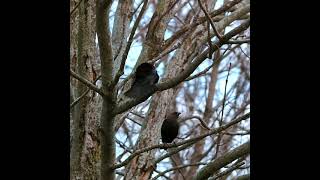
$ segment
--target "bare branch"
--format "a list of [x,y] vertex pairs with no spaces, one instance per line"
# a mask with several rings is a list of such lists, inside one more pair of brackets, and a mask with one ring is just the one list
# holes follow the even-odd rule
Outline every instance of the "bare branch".
[[120,67],[118,71],[112,84],[112,86],[115,86],[118,82],[121,75],[123,75],[124,72],[124,68],[125,64],[130,48],[133,41],[133,38],[136,30],[145,11],[148,3],[148,0],[144,0],[144,3],[140,12],[134,24],[129,37],[128,42],[126,46],[125,50],[122,57]]
[[[163,177],[169,180],[171,179],[164,174],[162,174],[161,177]],[[156,169],[153,170],[159,174],[162,173]]]
[[211,162],[206,166],[201,169],[200,170],[193,179],[194,180],[203,180],[209,178],[210,176],[221,168],[230,163],[238,158],[250,153],[250,141],[249,141],[240,146],[226,153],[222,156],[218,157],[218,158]]
[[172,156],[173,155],[187,148],[195,143],[196,142],[190,142],[185,144],[184,144],[179,147],[176,148],[162,156],[158,158],[154,161],[153,165],[155,165],[160,162],[164,159],[165,159]]
[[231,69],[231,62],[229,65],[228,73],[226,79],[224,91],[223,103],[222,104],[222,110],[221,121],[222,123],[223,117],[225,104],[226,96],[226,92],[228,81],[229,74]]
[[70,72],[71,76],[78,80],[84,84],[89,88],[92,90],[93,90],[98,93],[102,96],[104,96],[103,92],[96,86],[89,81],[79,75],[74,72],[75,71],[70,70]]
[[133,119],[129,117],[124,117],[127,119],[128,119],[137,124],[140,126],[142,126],[142,124]]
[[250,56],[245,53],[241,47],[241,45],[239,48],[244,55],[248,58],[250,59]]
[[177,166],[173,168],[166,170],[158,174],[158,175],[151,179],[151,180],[155,180],[161,176],[164,175],[169,172],[172,171],[188,167],[193,166],[207,165],[205,164],[207,163],[195,163],[193,164],[188,164]]
[[191,117],[186,117],[180,120],[183,121],[190,119],[194,119],[192,118],[197,119],[200,121],[202,127],[208,130],[211,130],[208,126],[202,119],[201,117],[197,116],[189,116]]
[[[206,68],[202,71],[197,74],[196,74],[185,79],[185,81],[189,81],[191,80],[199,77],[206,74],[213,66],[217,64],[218,63],[212,63],[211,65]],[[229,49],[224,50],[226,51],[221,54],[223,54],[223,56],[220,56],[218,60],[217,58],[216,61],[220,61],[229,56],[233,51],[235,49],[240,46],[238,45],[235,46],[226,53],[226,52]]]
[[[209,51],[209,49],[208,49],[201,54],[186,67],[184,71],[174,78],[162,83],[157,84],[157,89],[158,91],[162,91],[173,87],[180,83],[181,82],[189,76],[207,57],[207,55]],[[248,20],[242,24],[228,33],[219,41],[214,44],[212,48],[213,48],[213,52],[215,51],[231,38],[241,32],[248,28],[250,23],[250,20]]]
[[232,166],[226,170],[220,173],[213,177],[208,179],[209,180],[216,180],[223,176],[225,176],[229,174],[240,167],[245,164],[245,162],[241,162],[239,163],[238,163]]
[[[193,29],[199,25],[205,22],[206,21],[206,17],[200,17],[195,23],[188,25],[187,25],[183,27],[168,39],[165,41],[165,45],[163,46],[169,46],[167,45],[171,44],[182,35],[187,32]],[[214,17],[225,12],[243,0],[235,0],[227,3],[218,9],[210,13],[210,17]]]
[[155,58],[152,59],[146,62],[153,64],[154,62],[155,64],[155,62],[168,54],[177,49],[181,46],[181,43],[180,42],[175,45],[170,49],[165,52],[161,53],[160,55]]
[[145,116],[142,115],[136,112],[130,111],[130,113],[143,119],[145,119]]
[[199,5],[203,12],[204,12],[205,16],[211,25],[214,31],[214,32],[219,40],[223,39],[222,38],[222,37],[217,30],[209,14],[204,7],[201,2],[201,0],[198,0]]
[[[70,108],[70,109],[74,107],[90,90],[90,88],[88,88],[83,94],[71,103]],[[100,76],[98,76],[96,80],[95,79],[94,84],[101,78],[101,74]]]

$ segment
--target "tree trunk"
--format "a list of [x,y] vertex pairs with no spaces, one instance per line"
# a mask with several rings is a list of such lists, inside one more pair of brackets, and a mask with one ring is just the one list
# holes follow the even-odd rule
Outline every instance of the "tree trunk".
[[[97,137],[97,125],[100,112],[99,113],[94,105],[99,104],[99,99],[94,92],[90,91],[71,109],[73,119],[72,130],[73,135],[72,139],[70,159],[71,163],[71,179],[96,179],[97,175],[97,166],[99,154],[98,138]],[[78,47],[78,49],[73,51],[72,60],[75,60],[73,65],[76,69],[77,74],[91,81],[94,81],[96,76],[93,66],[97,63],[96,59],[95,32],[95,5],[94,0],[90,0],[86,1],[82,1],[77,10],[77,14],[73,14],[78,21],[78,30],[71,32],[71,41],[72,47]],[[74,100],[83,95],[88,89],[85,85],[80,82],[76,82],[77,86]],[[76,42],[72,39],[76,37],[78,42]],[[74,35],[76,31],[78,35]]]

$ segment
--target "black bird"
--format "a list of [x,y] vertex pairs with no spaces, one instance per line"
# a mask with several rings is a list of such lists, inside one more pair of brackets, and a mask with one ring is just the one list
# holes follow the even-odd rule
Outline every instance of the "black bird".
[[[169,114],[165,120],[164,121],[161,128],[161,132],[162,142],[165,143],[170,143],[177,137],[179,130],[179,124],[177,120],[179,116],[182,113],[176,112],[172,112],[174,113]],[[165,147],[164,149],[166,149]]]
[[131,87],[128,91],[124,93],[125,95],[132,98],[136,98],[141,96],[145,94],[150,92],[154,86],[158,81],[159,80],[159,76],[157,72],[155,67],[152,64],[148,63],[141,63],[137,68],[134,75],[134,81]]

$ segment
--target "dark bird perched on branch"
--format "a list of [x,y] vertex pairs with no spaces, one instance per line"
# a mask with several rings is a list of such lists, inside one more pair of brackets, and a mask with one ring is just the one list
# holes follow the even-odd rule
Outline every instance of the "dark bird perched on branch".
[[[177,120],[180,114],[179,112],[174,112],[170,114],[169,114],[164,121],[161,128],[161,132],[162,142],[165,143],[170,143],[177,137],[179,130],[179,124]],[[165,147],[164,149],[166,149]]]
[[148,63],[141,63],[137,68],[134,75],[134,80],[132,85],[130,89],[126,92],[124,94],[129,97],[134,98],[140,97],[145,94],[149,92],[151,92],[151,90],[158,81],[159,80],[159,76],[157,73],[156,69],[152,64]]

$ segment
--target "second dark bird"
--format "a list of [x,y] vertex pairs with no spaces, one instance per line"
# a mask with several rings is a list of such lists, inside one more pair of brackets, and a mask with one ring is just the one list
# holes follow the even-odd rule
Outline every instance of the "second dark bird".
[[148,63],[141,63],[137,68],[134,75],[134,80],[132,85],[130,89],[126,92],[125,93],[126,96],[133,98],[141,97],[142,96],[150,91],[158,81],[159,80],[159,76],[157,72],[155,67],[152,64]]
[[[179,131],[179,127],[178,118],[180,114],[179,112],[173,112],[168,115],[164,121],[161,128],[161,132],[162,142],[165,143],[171,143],[177,136]],[[164,149],[166,149],[165,147]]]

